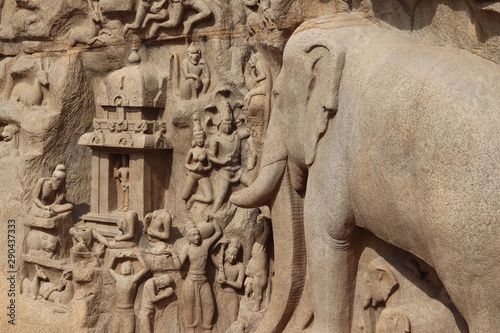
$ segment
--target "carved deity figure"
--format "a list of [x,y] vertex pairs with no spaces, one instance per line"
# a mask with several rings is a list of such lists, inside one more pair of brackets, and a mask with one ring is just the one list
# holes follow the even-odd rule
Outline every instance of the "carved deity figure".
[[189,270],[185,281],[182,288],[182,299],[185,311],[184,316],[185,323],[192,333],[199,326],[201,329],[210,331],[212,327],[212,322],[215,309],[214,299],[212,291],[206,275],[206,269],[209,253],[209,249],[222,234],[222,229],[218,223],[214,221],[215,232],[210,238],[203,240],[198,229],[194,223],[189,223],[186,227],[186,235],[188,243],[181,248],[178,255],[172,250],[167,250],[172,254],[173,262],[175,269],[180,269],[185,261],[189,260]]
[[212,260],[218,269],[217,278],[217,282],[221,285],[220,292],[217,296],[218,303],[224,304],[225,311],[219,313],[217,324],[218,331],[225,331],[233,322],[237,320],[239,309],[240,297],[236,291],[242,288],[245,276],[245,269],[242,263],[237,261],[241,246],[240,242],[234,238],[233,240],[223,243],[221,239],[222,247],[222,254],[218,259],[216,256],[212,256]]
[[182,61],[181,66],[180,98],[183,100],[197,99],[200,93],[206,93],[210,83],[210,73],[208,67],[201,58],[201,50],[192,42],[186,51],[186,58]]
[[202,0],[171,0],[171,6],[168,15],[169,19],[166,21],[161,23],[155,22],[152,25],[150,31],[150,37],[154,37],[157,33],[158,29],[162,27],[167,28],[175,27],[179,26],[181,22],[182,16],[186,7],[198,13],[189,17],[184,23],[184,28],[182,34],[185,35],[190,34],[193,24],[202,20],[208,17],[212,14],[211,8]]
[[155,311],[155,303],[167,298],[173,294],[173,290],[170,286],[174,283],[172,277],[168,274],[163,274],[159,276],[151,278],[145,282],[142,294],[142,300],[138,316],[139,326],[139,333],[154,333],[153,322]]
[[228,102],[226,102],[221,113],[221,121],[218,133],[210,138],[209,153],[209,160],[219,167],[218,172],[218,183],[216,189],[214,202],[212,208],[212,213],[215,214],[220,208],[228,193],[230,184],[239,182],[247,186],[249,182],[241,167],[241,140],[243,139],[236,130],[233,115]]
[[66,202],[66,191],[65,182],[66,178],[65,167],[64,165],[57,165],[54,171],[51,178],[42,178],[38,180],[34,192],[34,197],[33,199],[34,203],[31,210],[31,215],[42,217],[53,217],[60,214],[72,211],[73,207],[71,203]]
[[121,207],[117,210],[122,211],[127,211],[129,208],[129,159],[127,155],[122,155],[122,158],[117,167],[114,174],[114,177],[119,180],[121,189],[123,192],[123,199]]
[[[135,329],[135,321],[134,302],[139,281],[146,275],[149,269],[141,255],[129,255],[122,253],[117,253],[110,261],[108,265],[108,270],[111,276],[115,281],[116,295],[115,301],[116,307],[112,319],[111,328],[110,333],[134,333]],[[131,258],[131,256],[136,257],[143,268],[138,272],[134,274],[133,269],[132,262],[128,260],[121,264],[120,273],[116,272],[114,268],[114,265],[117,258]]]
[[251,297],[255,303],[253,310],[255,312],[260,310],[264,292],[267,285],[268,273],[268,255],[266,245],[267,239],[270,233],[269,218],[263,214],[260,214],[257,219],[257,224],[263,227],[259,234],[255,236],[255,242],[252,248],[252,256],[247,266],[246,271],[247,278],[245,282],[245,293],[248,298],[251,294]]
[[[205,132],[202,127],[199,118],[195,116],[194,120],[192,148],[188,152],[185,162],[185,166],[188,171],[187,173],[187,177],[182,194],[182,198],[186,203],[187,208],[190,209],[195,201],[201,202],[209,205],[213,200],[213,189],[212,184],[209,178],[212,167],[208,154],[208,150],[205,146]],[[196,194],[197,186],[200,190],[201,194]]]
[[3,129],[1,136],[3,142],[0,142],[0,158],[9,156],[14,157],[19,155],[18,149],[19,141],[18,135],[19,129],[17,125],[13,124],[7,124]]
[[269,119],[271,106],[272,76],[269,67],[267,66],[259,53],[254,53],[249,59],[245,77],[247,87],[249,90],[245,97],[244,114],[249,123],[252,136],[258,144],[262,145]]
[[167,246],[164,242],[168,240],[170,236],[171,227],[172,223],[172,217],[167,210],[163,209],[161,210],[157,210],[152,213],[146,214],[144,221],[144,226],[143,231],[147,236],[151,248],[144,251],[154,254],[162,254]]

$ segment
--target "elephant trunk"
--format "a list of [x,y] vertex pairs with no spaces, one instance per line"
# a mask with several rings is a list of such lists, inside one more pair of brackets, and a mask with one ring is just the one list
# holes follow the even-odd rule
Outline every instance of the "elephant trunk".
[[250,187],[241,190],[233,194],[230,199],[235,205],[244,208],[253,208],[268,205],[277,189],[283,177],[286,167],[287,162],[286,157],[268,164],[264,165],[260,170],[258,177]]

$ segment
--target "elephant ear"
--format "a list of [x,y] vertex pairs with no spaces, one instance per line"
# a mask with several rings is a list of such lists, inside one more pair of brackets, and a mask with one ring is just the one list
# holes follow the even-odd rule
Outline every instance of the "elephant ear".
[[345,48],[342,43],[332,39],[324,39],[316,40],[312,43],[306,43],[303,49],[305,56],[305,61],[310,64],[311,72],[311,78],[309,83],[307,95],[307,109],[305,113],[304,123],[308,128],[305,145],[305,160],[308,166],[314,162],[318,142],[327,129],[329,119],[333,117],[336,113],[338,108],[338,95],[342,73],[344,65],[346,52]]
[[383,296],[383,301],[386,302],[393,290],[398,284],[398,282],[395,276],[389,268],[383,267],[377,267],[377,272],[376,272],[378,283],[379,295]]

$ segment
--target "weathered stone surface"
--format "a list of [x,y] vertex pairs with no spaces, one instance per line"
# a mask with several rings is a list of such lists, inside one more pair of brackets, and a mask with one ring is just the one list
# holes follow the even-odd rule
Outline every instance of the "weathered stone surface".
[[0,323],[1,332],[242,332],[461,333],[497,332],[499,326],[500,242],[500,149],[500,1],[453,0],[124,0],[0,0],[0,168],[2,172],[0,208],[0,269],[0,306],[7,311]]

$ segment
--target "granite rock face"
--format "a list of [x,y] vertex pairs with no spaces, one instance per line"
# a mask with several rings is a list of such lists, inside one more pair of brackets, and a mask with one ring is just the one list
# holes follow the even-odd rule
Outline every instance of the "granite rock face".
[[432,333],[498,332],[500,325],[500,210],[500,2],[468,0],[216,0],[78,0],[4,0],[0,2],[0,166],[2,172],[0,210],[1,290],[0,305],[8,314],[0,321],[1,332],[160,332],[267,333],[271,332]]

